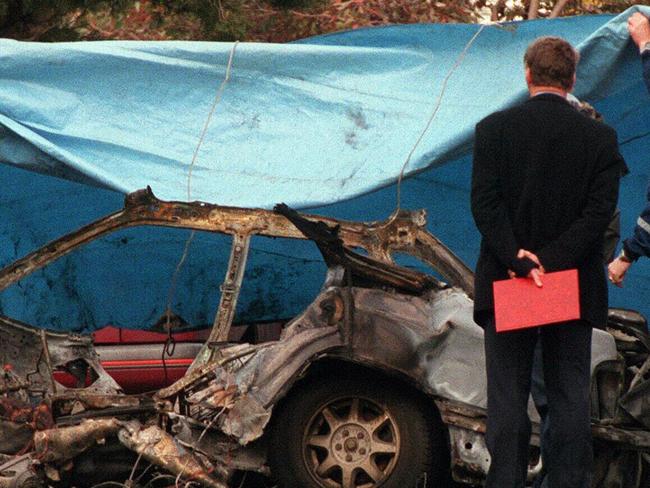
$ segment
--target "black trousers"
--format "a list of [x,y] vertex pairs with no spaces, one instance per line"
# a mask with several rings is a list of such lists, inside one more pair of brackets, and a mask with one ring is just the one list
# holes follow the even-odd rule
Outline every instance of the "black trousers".
[[488,396],[487,443],[491,458],[486,488],[525,488],[531,427],[527,411],[534,351],[537,341],[541,339],[544,380],[548,402],[547,431],[542,440],[546,466],[547,483],[550,488],[590,488],[593,459],[590,423],[590,392],[591,326],[583,321],[576,321],[513,332],[496,333],[492,319],[485,326],[485,344]]
[[546,388],[544,383],[541,341],[539,339],[535,347],[532,374],[531,394],[537,411],[540,417],[540,433],[542,445],[541,455],[543,464],[541,472],[536,478],[532,488],[548,488],[548,483],[546,480],[546,458],[545,447],[548,443],[549,428],[548,417],[548,403],[546,395]]

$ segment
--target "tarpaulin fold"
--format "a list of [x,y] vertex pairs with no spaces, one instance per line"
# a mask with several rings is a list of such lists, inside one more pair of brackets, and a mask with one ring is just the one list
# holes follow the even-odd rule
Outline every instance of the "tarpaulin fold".
[[[0,264],[5,264],[56,237],[121,206],[122,194],[149,185],[161,199],[188,199],[188,172],[203,128],[232,58],[230,73],[193,166],[189,198],[227,205],[269,207],[280,201],[318,213],[363,220],[386,218],[396,206],[396,178],[441,96],[439,110],[408,165],[402,192],[402,207],[428,209],[430,230],[472,266],[480,243],[469,213],[470,154],[474,124],[487,114],[521,101],[526,95],[521,58],[527,45],[539,35],[561,35],[579,47],[582,55],[575,94],[593,104],[617,130],[631,174],[624,179],[620,198],[624,234],[630,233],[643,204],[649,171],[650,97],[643,86],[639,57],[627,34],[626,19],[636,9],[650,15],[650,8],[636,7],[618,16],[590,16],[490,25],[410,25],[363,29],[317,37],[290,44],[119,41],[46,44],[0,40],[0,163],[3,190],[0,194]],[[187,233],[165,229],[129,229],[75,252],[0,295],[1,312],[43,327],[91,329],[110,323],[130,327],[149,327],[163,313],[172,273],[181,254]],[[295,315],[314,296],[323,279],[323,268],[313,244],[255,239],[237,320],[258,320]],[[211,323],[228,254],[227,242],[205,235],[193,243],[173,303],[174,311],[196,325]],[[650,313],[650,266],[642,260],[632,268],[624,290],[613,290],[610,303]]]

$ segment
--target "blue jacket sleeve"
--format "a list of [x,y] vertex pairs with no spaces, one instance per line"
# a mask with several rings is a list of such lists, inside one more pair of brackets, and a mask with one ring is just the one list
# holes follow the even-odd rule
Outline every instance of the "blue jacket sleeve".
[[[647,200],[645,208],[639,217],[635,227],[633,236],[625,240],[623,244],[626,253],[632,260],[636,260],[641,256],[650,256],[650,186],[647,192]],[[645,83],[650,94],[650,48],[646,48],[641,54],[643,66],[643,75]]]
[[647,202],[645,208],[638,219],[634,231],[633,236],[625,240],[623,246],[627,255],[633,260],[637,259],[641,256],[645,256],[650,257],[650,186],[647,192]]
[[641,54],[642,61],[643,67],[643,75],[645,83],[649,93],[650,93],[650,47],[647,47]]

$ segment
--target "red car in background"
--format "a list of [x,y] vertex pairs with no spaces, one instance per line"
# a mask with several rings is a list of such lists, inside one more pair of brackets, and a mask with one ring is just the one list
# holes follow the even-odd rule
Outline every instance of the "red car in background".
[[[209,336],[210,328],[196,330],[175,332],[171,334],[142,330],[134,330],[108,326],[93,332],[92,337],[103,368],[122,388],[128,394],[152,392],[168,386],[183,377],[185,373]],[[259,343],[278,339],[283,323],[275,323],[245,326],[234,326],[231,331],[230,340],[239,341],[244,338],[250,343]],[[89,385],[92,381],[89,374],[85,375],[86,379],[85,385],[77,385],[77,379],[69,371],[59,370],[54,373],[56,381],[69,388]]]

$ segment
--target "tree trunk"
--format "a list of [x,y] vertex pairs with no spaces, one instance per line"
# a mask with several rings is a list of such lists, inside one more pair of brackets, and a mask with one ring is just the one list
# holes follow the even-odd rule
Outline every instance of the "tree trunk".
[[494,21],[498,21],[498,20],[502,13],[505,6],[506,0],[499,0],[493,4],[491,10],[491,20]]
[[555,18],[559,16],[562,11],[569,1],[570,0],[558,0],[555,5],[549,17],[550,18]]
[[531,0],[530,3],[528,13],[528,19],[535,19],[538,17],[539,7],[539,0]]

